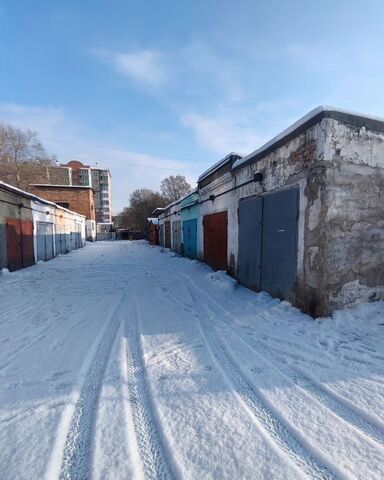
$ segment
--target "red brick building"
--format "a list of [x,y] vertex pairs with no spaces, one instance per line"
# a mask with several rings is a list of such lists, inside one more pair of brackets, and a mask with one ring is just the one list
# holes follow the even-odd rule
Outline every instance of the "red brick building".
[[29,191],[34,194],[40,197],[53,202],[63,207],[78,213],[86,217],[86,238],[89,240],[95,240],[96,236],[96,224],[94,191],[91,187],[76,185],[65,185],[35,184],[29,186]]

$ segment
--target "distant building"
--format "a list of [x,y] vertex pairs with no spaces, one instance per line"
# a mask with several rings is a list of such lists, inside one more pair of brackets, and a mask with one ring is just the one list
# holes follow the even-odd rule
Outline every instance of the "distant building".
[[55,203],[60,206],[78,213],[86,217],[86,239],[92,241],[96,239],[96,225],[94,192],[91,186],[75,185],[65,185],[35,184],[29,186],[29,191],[38,196]]
[[97,223],[112,223],[112,194],[111,175],[109,170],[91,168],[91,184],[95,192],[95,196],[96,218]]
[[85,165],[78,161],[74,160],[64,164],[59,165],[61,166],[48,167],[48,171],[49,183],[53,185],[84,186],[93,188],[95,195],[95,214],[97,223],[112,223],[112,204],[111,175],[109,170],[91,167],[90,165]]

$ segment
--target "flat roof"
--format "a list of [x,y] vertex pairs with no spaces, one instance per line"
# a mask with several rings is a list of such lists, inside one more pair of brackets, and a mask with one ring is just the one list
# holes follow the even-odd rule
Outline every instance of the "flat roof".
[[92,189],[93,191],[93,188],[89,186],[77,185],[69,185],[51,184],[30,184],[31,186],[47,188],[75,188],[88,189]]
[[15,193],[31,200],[36,201],[43,204],[52,206],[61,210],[86,218],[86,216],[78,213],[56,204],[56,203],[49,201],[38,196],[22,190],[16,187],[10,185],[0,180],[0,188],[1,188],[12,193]]
[[362,114],[346,110],[331,106],[320,106],[312,110],[279,134],[274,137],[269,141],[251,153],[236,161],[233,165],[233,169],[238,169],[256,161],[262,158],[282,145],[305,131],[312,126],[318,123],[324,118],[331,118],[349,124],[360,127],[364,127],[377,131],[384,132],[384,118]]

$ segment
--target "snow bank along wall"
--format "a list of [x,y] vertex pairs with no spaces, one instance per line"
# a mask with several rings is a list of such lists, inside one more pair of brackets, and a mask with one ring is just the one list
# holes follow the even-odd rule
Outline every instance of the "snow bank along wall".
[[0,268],[7,268],[12,271],[29,266],[40,260],[46,261],[61,253],[66,253],[75,248],[79,248],[85,244],[85,217],[28,193],[1,182],[0,183]]
[[[262,147],[245,157],[231,153],[200,176],[195,199],[197,226],[196,256],[216,269],[225,269],[247,287],[268,292],[272,295],[289,301],[311,315],[318,316],[329,314],[332,310],[360,302],[384,299],[384,120],[325,107],[318,107]],[[172,205],[167,207],[159,218],[161,245],[172,246]],[[184,223],[184,202],[188,202],[187,197],[180,201],[181,217]],[[186,255],[185,232],[180,240]]]

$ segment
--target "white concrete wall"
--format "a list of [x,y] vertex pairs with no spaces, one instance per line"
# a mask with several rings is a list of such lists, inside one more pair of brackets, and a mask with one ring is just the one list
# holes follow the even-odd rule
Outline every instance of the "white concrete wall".
[[86,220],[85,223],[85,237],[87,240],[94,241],[96,240],[96,222],[93,220]]
[[234,237],[234,233],[235,223],[237,223],[237,212],[233,200],[233,193],[227,193],[213,200],[209,200],[210,195],[217,195],[230,189],[234,186],[234,179],[229,171],[221,176],[199,190],[201,204],[200,205],[200,215],[198,233],[198,256],[202,261],[204,258],[204,232],[203,219],[205,215],[227,211],[228,217],[228,249],[227,253],[228,265],[231,266],[231,256],[234,252],[234,248],[236,247],[236,241]]
[[[52,206],[43,204],[37,201],[31,200],[32,215],[34,232],[34,249],[35,263],[37,260],[37,242],[36,238],[37,230],[37,222],[41,222],[50,223],[53,225],[53,233],[55,233],[55,227],[54,229],[55,221],[55,208]],[[53,241],[53,245],[54,257],[56,254],[56,248],[55,241]]]

